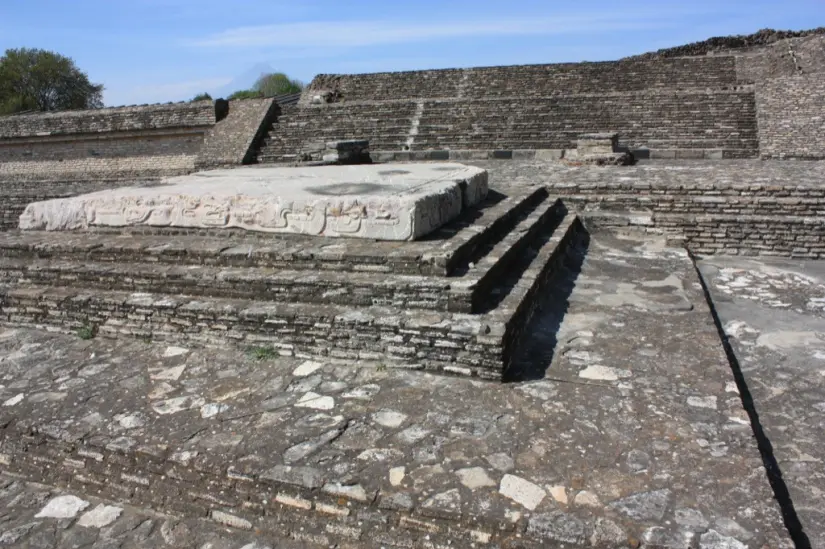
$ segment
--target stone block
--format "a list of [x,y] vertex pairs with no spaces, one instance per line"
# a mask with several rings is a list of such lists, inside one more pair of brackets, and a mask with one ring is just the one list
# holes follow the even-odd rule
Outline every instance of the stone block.
[[676,152],[676,159],[705,159],[705,151],[702,149],[677,149]]
[[512,159],[534,159],[536,156],[536,150],[525,149],[516,150],[512,151]]
[[272,233],[293,233],[323,236],[339,236],[385,240],[413,240],[429,233],[460,214],[463,207],[474,205],[487,195],[487,172],[479,168],[449,163],[396,165],[390,170],[380,165],[333,167],[268,168],[252,167],[206,171],[165,180],[162,186],[122,188],[29,204],[20,218],[20,229],[49,230],[74,230],[100,226],[130,227],[137,226],[225,229],[233,228]]
[[676,150],[650,150],[650,159],[676,159]]
[[534,151],[534,158],[538,160],[560,160],[564,157],[565,149],[539,149]]
[[492,159],[513,159],[513,150],[494,150],[492,153]]
[[577,142],[577,149],[581,155],[585,155],[608,154],[618,152],[618,144],[619,134],[615,132],[606,132],[602,133],[583,134],[579,136]]

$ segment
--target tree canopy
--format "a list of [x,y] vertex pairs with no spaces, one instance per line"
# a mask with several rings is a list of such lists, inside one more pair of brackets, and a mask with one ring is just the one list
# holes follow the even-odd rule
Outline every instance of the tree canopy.
[[18,49],[8,49],[0,59],[0,115],[34,110],[43,111],[99,108],[103,106],[102,94],[104,85],[91,83],[87,75],[77,67],[72,59],[50,51],[38,49],[22,48]]
[[295,93],[300,93],[304,87],[303,83],[295,79],[290,79],[285,73],[272,73],[261,75],[252,88],[259,92],[265,97],[271,97]]
[[260,98],[264,96],[258,91],[254,90],[238,90],[230,95],[228,98],[229,100],[244,99]]
[[283,73],[268,73],[260,76],[251,89],[245,90],[239,90],[231,94],[228,98],[229,100],[271,97],[295,93],[299,93],[303,90],[304,84],[300,81],[295,79],[291,79]]
[[203,93],[197,94],[191,101],[193,102],[207,100],[212,100],[211,94],[205,92]]

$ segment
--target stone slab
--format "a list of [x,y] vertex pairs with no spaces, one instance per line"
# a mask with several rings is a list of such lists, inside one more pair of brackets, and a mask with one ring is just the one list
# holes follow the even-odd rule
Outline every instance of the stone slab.
[[[764,436],[769,442],[763,446],[775,462],[775,482],[787,490],[785,505],[793,510],[799,524],[798,535],[799,547],[825,547],[825,470],[822,465],[825,460],[825,298],[825,261],[808,261],[774,258],[749,259],[730,256],[716,256],[702,259],[698,265],[708,287],[721,323],[741,370],[740,383],[730,385],[728,391],[748,394],[743,397],[753,406]],[[800,542],[804,537],[810,545]]]
[[31,203],[20,217],[20,228],[26,230],[81,230],[97,226],[123,227],[143,226],[222,229],[235,228],[268,233],[286,233],[385,240],[416,240],[455,218],[465,209],[483,200],[488,192],[486,170],[453,163],[428,164],[370,165],[326,167],[252,167],[206,171],[165,180],[163,185],[155,187],[131,187],[102,191],[79,196]]

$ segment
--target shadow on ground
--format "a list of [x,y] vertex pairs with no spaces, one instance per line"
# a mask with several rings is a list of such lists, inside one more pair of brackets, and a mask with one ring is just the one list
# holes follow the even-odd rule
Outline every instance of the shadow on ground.
[[590,236],[585,231],[572,245],[561,267],[546,284],[547,290],[541,295],[537,310],[525,331],[526,335],[519,347],[509,368],[505,373],[503,381],[507,384],[545,379],[546,372],[552,363],[558,342],[558,333],[565,315],[570,307],[569,300],[582,269],[590,244]]

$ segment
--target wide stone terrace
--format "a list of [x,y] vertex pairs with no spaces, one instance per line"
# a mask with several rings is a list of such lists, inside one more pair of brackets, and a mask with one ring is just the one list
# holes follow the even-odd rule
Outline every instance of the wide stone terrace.
[[380,362],[274,357],[271,348],[212,348],[73,337],[23,329],[5,329],[0,336],[1,457],[5,469],[35,480],[160,510],[342,547],[497,547],[621,547],[784,548],[793,546],[767,478],[751,426],[693,264],[685,251],[657,241],[596,233],[556,283],[506,385],[409,371]]
[[786,489],[780,493],[786,503],[791,502],[796,516],[792,524],[808,538],[811,547],[825,547],[825,470],[822,465],[825,460],[825,364],[825,262],[802,262],[784,259],[754,261],[728,257],[713,257],[699,261],[699,267],[707,283],[726,336],[736,360],[734,370],[741,383],[748,387],[747,402],[756,415],[759,436],[769,444],[773,481]]

